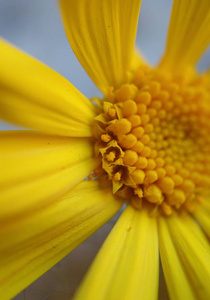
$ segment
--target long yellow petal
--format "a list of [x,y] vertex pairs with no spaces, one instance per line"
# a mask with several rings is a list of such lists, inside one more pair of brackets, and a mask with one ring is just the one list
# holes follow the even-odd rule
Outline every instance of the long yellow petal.
[[93,150],[93,142],[85,138],[75,138],[59,137],[43,135],[33,132],[21,131],[11,132],[0,132],[0,164],[1,168],[0,177],[0,220],[5,219],[12,216],[16,216],[32,209],[38,209],[50,203],[62,195],[89,175],[92,170],[97,166],[98,162],[94,157]]
[[209,245],[207,238],[203,231],[201,229],[200,225],[192,216],[187,213],[186,213],[182,215],[182,219],[185,226],[187,226],[188,230],[191,230],[192,234],[203,244],[208,247]]
[[207,236],[210,238],[210,207],[204,204],[200,207],[197,207],[193,213],[193,214],[200,224]]
[[193,290],[187,277],[185,273],[181,263],[176,249],[170,233],[165,218],[159,218],[159,239],[160,251],[161,261],[166,282],[169,294],[171,300],[187,299],[189,300],[196,299]]
[[126,72],[130,69],[134,46],[136,32],[141,0],[90,0],[80,0],[74,1],[64,0],[60,0],[61,8],[65,29],[71,46],[78,59],[88,74],[101,91],[106,93],[108,86],[117,86],[126,80]]
[[174,0],[172,10],[167,40],[165,53],[163,58],[162,63],[165,67],[176,68],[180,66],[193,66],[199,59],[209,45],[210,41],[210,4],[209,0],[200,0],[202,1],[194,0]]
[[63,77],[48,67],[31,57],[13,47],[0,39],[0,118],[12,123],[26,127],[35,129],[47,133],[59,135],[77,137],[86,137],[92,135],[91,128],[93,119],[95,115],[95,106],[89,101],[69,82]]
[[209,299],[210,295],[210,284],[209,286],[210,271],[209,267],[210,263],[210,249],[209,244],[203,235],[202,231],[198,227],[194,232],[195,224],[190,226],[189,222],[185,220],[185,217],[179,216],[175,216],[169,218],[165,221],[166,223],[178,255],[180,261],[183,269],[191,285],[191,289],[195,290],[194,291],[195,299]]
[[14,220],[9,219],[0,226],[0,291],[1,299],[8,300],[40,276],[65,256],[105,223],[115,214],[122,204],[122,201],[116,198],[112,195],[111,189],[101,189],[97,181],[84,181],[75,187],[69,192],[60,198],[53,202],[41,207],[37,210],[32,209],[26,214]]
[[76,299],[84,299],[88,300],[97,299],[97,300],[108,299],[112,300],[123,299],[157,299],[159,267],[157,226],[155,218],[150,218],[146,210],[138,211],[129,206],[125,210],[119,220],[102,247],[81,287],[76,295]]

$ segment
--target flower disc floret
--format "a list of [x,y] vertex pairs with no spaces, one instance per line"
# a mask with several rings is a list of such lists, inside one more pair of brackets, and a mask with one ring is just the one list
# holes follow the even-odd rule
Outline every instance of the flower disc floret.
[[160,69],[154,69],[144,65],[138,71],[132,83],[125,83],[117,89],[110,88],[109,93],[103,103],[103,112],[96,119],[96,153],[102,158],[102,170],[112,182],[114,192],[127,197],[128,193],[134,206],[140,208],[144,202],[154,206],[155,213],[169,215],[175,210],[187,209],[192,210],[195,202],[200,202],[203,193],[210,189],[210,125],[209,121],[210,115],[210,107],[209,102],[210,92],[206,84],[205,77],[190,72],[183,75],[173,75]]

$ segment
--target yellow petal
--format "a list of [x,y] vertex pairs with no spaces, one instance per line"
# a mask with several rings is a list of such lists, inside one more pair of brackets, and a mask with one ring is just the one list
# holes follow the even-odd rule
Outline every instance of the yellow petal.
[[92,170],[97,166],[98,162],[94,157],[93,150],[93,142],[86,138],[75,138],[59,137],[43,135],[33,132],[21,131],[11,132],[0,132],[0,164],[1,168],[0,177],[0,219],[5,219],[12,216],[16,216],[25,212],[42,207],[53,201],[62,195],[89,175]]
[[93,119],[95,115],[95,106],[83,96],[73,85],[60,75],[48,67],[31,57],[13,47],[0,39],[0,117],[6,121],[26,127],[32,128],[47,133],[66,136],[71,136],[84,137],[92,135],[91,128]]
[[193,214],[200,224],[204,231],[210,239],[210,208],[204,204],[200,207],[197,207],[193,213]]
[[134,51],[132,60],[131,69],[135,71],[141,66],[146,63],[148,64],[148,63],[143,55],[137,47],[136,47]]
[[114,198],[110,189],[101,189],[97,181],[84,181],[75,187],[69,192],[52,203],[50,203],[35,210],[31,208],[29,212],[21,217],[13,220],[9,219],[0,226],[0,289],[1,299],[10,299],[16,294],[40,276],[60,260],[112,217],[122,205],[122,201]]
[[121,299],[157,299],[159,264],[157,227],[155,218],[150,218],[146,210],[138,211],[129,206],[125,210],[117,223],[102,247],[76,296],[76,299],[83,299],[90,300],[95,299],[99,300],[106,299],[114,300]]
[[126,72],[130,69],[134,46],[136,32],[139,13],[141,0],[91,0],[80,0],[74,1],[60,0],[61,8],[65,29],[71,46],[78,59],[88,74],[101,91],[106,93],[108,86],[117,86],[126,80]]
[[162,62],[165,67],[176,68],[180,66],[194,65],[199,59],[209,45],[210,41],[210,4],[209,0],[204,0],[200,1],[196,0],[174,0],[173,5],[171,16],[170,23],[167,40],[165,53]]
[[159,218],[159,242],[161,261],[166,282],[168,290],[170,297],[170,299],[174,300],[185,299],[195,299],[194,293],[189,281],[185,273],[181,263],[176,249],[173,240],[169,231],[165,218]]
[[[194,293],[194,299],[209,299],[210,295],[210,284],[209,286],[210,271],[209,267],[210,263],[210,249],[209,245],[207,241],[204,237],[202,231],[198,227],[194,231],[195,225],[190,225],[188,220],[187,222],[182,215],[180,216],[176,216],[165,219],[165,227],[167,227],[170,237],[173,242],[175,251],[177,252],[177,255],[180,262],[179,270],[183,267],[183,272],[180,272],[181,277],[184,281],[184,275],[181,275],[185,273],[188,281]],[[188,289],[189,285],[181,283],[179,277],[177,280],[178,272],[176,269],[176,277],[174,277],[175,282],[168,285],[171,290],[171,295],[180,285],[180,290],[185,291]],[[177,296],[173,299],[180,299],[179,295],[185,299],[182,294],[177,292]],[[173,267],[170,263],[170,268],[176,268],[177,265],[172,261]],[[166,252],[162,252],[161,260],[165,253]],[[186,299],[193,299],[191,298],[186,296]],[[166,281],[167,279],[167,274],[166,275]],[[170,256],[170,249],[169,254]]]
[[198,240],[206,246],[208,247],[209,245],[207,238],[203,231],[201,229],[200,225],[192,216],[187,213],[183,213],[182,218],[185,225],[189,229]]

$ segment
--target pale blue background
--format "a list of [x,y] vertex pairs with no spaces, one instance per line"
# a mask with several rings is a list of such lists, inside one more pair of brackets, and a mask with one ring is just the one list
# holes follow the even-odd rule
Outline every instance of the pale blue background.
[[[88,97],[96,96],[100,96],[100,93],[88,77],[75,57],[69,45],[64,32],[56,0],[0,0],[0,35],[17,46],[40,60],[57,71],[69,80],[83,93]],[[116,216],[106,225],[59,263],[14,299],[19,300],[61,300],[70,299],[74,291],[106,236],[116,221]],[[137,44],[141,49],[147,60],[153,64],[157,63],[163,53],[172,0],[143,0],[137,37]],[[200,68],[205,69],[210,60],[210,53],[208,52],[205,58],[201,61]],[[164,287],[161,286],[160,299],[167,299]],[[0,123],[0,130],[14,128],[4,123]]]

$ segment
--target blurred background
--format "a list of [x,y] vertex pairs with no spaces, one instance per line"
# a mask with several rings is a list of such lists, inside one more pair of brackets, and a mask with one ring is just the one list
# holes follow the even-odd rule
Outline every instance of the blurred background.
[[[0,0],[0,35],[4,38],[29,54],[35,57],[55,70],[65,77],[87,97],[100,96],[100,93],[80,65],[73,53],[67,41],[61,20],[57,0]],[[71,299],[72,296],[104,240],[115,223],[119,215],[118,215],[65,258],[26,289],[13,299],[18,300],[60,300]],[[143,0],[142,3],[137,35],[136,44],[141,50],[147,61],[154,65],[158,62],[164,50],[167,31],[172,3],[172,0]],[[204,70],[209,65],[210,59],[210,51],[208,51],[199,64],[199,69]],[[159,299],[168,299],[164,285],[165,284],[161,284]],[[5,130],[14,129],[15,127],[0,121],[0,130]]]

